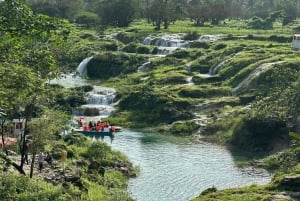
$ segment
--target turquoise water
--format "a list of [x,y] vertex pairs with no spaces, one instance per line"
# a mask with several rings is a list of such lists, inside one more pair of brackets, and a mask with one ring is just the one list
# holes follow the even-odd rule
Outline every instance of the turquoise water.
[[110,146],[114,149],[122,152],[128,156],[135,166],[139,166],[141,171],[139,177],[129,180],[128,192],[138,201],[185,201],[197,196],[204,190],[210,187],[214,186],[220,189],[235,187],[254,184],[263,184],[269,182],[271,177],[266,171],[249,168],[247,169],[240,169],[234,163],[233,157],[228,150],[223,147],[204,142],[195,143],[188,140],[172,137],[168,137],[160,135],[125,130],[117,134],[112,144],[109,139],[105,139]]

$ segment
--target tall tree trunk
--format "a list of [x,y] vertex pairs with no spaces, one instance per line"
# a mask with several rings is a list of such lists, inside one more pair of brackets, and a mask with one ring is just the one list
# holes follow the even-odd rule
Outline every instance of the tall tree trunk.
[[33,176],[34,165],[36,156],[36,153],[33,153],[32,156],[31,164],[30,169],[30,178],[34,177]]

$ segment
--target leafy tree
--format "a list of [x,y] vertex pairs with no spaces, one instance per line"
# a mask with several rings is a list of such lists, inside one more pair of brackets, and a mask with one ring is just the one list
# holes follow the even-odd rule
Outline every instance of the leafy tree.
[[171,9],[170,2],[167,0],[154,0],[151,4],[147,13],[147,15],[149,19],[153,24],[157,30],[160,30],[161,26],[162,22],[164,27],[166,29],[167,29],[169,25],[171,18]]
[[[1,98],[0,103],[0,107],[4,109],[8,116],[10,118],[21,113],[26,119],[26,124],[32,116],[35,107],[38,102],[42,100],[40,96],[43,90],[43,84],[47,78],[53,77],[56,67],[54,58],[49,50],[64,40],[69,32],[65,29],[66,24],[62,21],[43,15],[37,15],[20,0],[7,0],[1,3],[0,12],[0,47],[2,55],[0,59],[0,75],[1,79],[0,90]],[[9,164],[13,165],[20,173],[25,174],[23,167],[23,159],[19,165],[9,160],[6,156],[1,154],[1,157]],[[29,132],[27,128],[22,136],[20,148],[21,148],[21,154],[24,154],[25,140]]]
[[191,20],[195,21],[195,25],[198,26],[203,26],[206,21],[208,21],[209,17],[209,7],[207,4],[203,4],[202,2],[196,0],[192,0],[188,6],[188,16],[189,16]]
[[[46,111],[41,117],[33,119],[28,123],[28,125],[30,132],[28,136],[27,137],[28,140],[29,138],[30,148],[29,150],[32,155],[31,167],[30,176],[31,178],[33,175],[33,171],[35,160],[37,154],[40,150],[44,150],[45,145],[46,145],[52,142],[56,135],[54,134],[58,134],[64,129],[64,125],[66,125],[68,119],[66,115],[62,113],[53,111]],[[22,143],[21,146],[23,145]],[[23,152],[22,155],[24,154]]]
[[84,6],[84,1],[82,0],[46,0],[48,1],[42,0],[37,1],[33,0],[27,0],[26,3],[30,6],[32,10],[38,13],[42,13],[48,15],[52,17],[58,17],[67,19],[71,21],[73,21],[76,15],[83,10]]
[[78,14],[75,19],[76,23],[84,25],[87,27],[93,27],[98,26],[96,25],[100,23],[100,19],[98,15],[94,13],[90,12],[82,12]]
[[292,22],[297,19],[298,14],[298,10],[297,6],[295,2],[288,2],[284,4],[283,5],[283,9],[284,11],[282,24],[283,26],[288,24]]
[[101,24],[104,25],[111,25],[121,27],[127,27],[134,19],[136,11],[136,1],[134,0],[116,0],[110,1],[112,0],[108,0],[101,2],[99,5],[99,15],[101,19]]

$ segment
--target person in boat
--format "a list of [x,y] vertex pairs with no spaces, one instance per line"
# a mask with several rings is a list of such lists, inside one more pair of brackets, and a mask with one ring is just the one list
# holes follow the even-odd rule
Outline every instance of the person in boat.
[[79,127],[83,127],[83,124],[81,120],[82,119],[78,120],[78,123]]
[[109,127],[109,123],[107,121],[105,122],[104,123],[104,127]]
[[90,130],[95,130],[93,128],[93,124],[90,120],[89,125]]
[[110,132],[115,132],[116,130],[115,126],[111,125],[113,126],[110,126]]

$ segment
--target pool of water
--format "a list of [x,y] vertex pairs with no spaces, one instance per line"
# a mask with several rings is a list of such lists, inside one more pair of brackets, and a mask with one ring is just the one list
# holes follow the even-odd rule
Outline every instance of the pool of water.
[[139,166],[140,170],[140,175],[136,178],[130,179],[128,188],[128,192],[138,201],[185,201],[197,196],[204,190],[213,186],[219,189],[230,188],[254,184],[263,184],[270,181],[271,175],[265,171],[251,168],[241,169],[235,165],[233,157],[229,151],[223,147],[204,142],[200,142],[196,143],[186,139],[133,131],[125,130],[123,132],[117,133],[112,143],[107,139],[107,143],[114,149],[122,152],[128,156],[135,166]]

